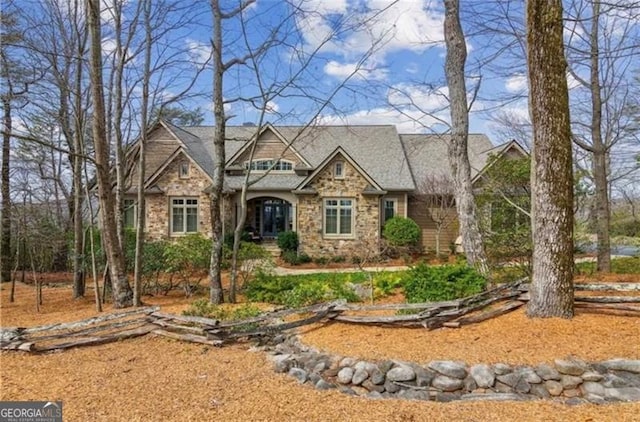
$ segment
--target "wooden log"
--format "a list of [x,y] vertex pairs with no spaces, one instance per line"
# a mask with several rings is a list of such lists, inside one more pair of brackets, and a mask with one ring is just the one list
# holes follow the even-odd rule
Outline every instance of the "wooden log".
[[179,331],[183,331],[198,335],[204,335],[205,333],[204,329],[200,327],[186,326],[185,325],[173,324],[164,320],[154,319],[148,322],[166,328],[170,330]]
[[185,323],[193,323],[202,325],[206,327],[214,327],[219,325],[220,321],[214,319],[202,317],[190,316],[185,316],[165,313],[156,311],[156,312],[151,313],[151,317],[162,319],[173,320]]
[[346,304],[346,300],[342,299],[300,308],[280,310],[263,314],[256,317],[241,320],[226,322],[222,322],[215,328],[231,328],[243,325],[264,322],[269,320],[280,319],[284,317],[296,314],[314,313],[325,308],[329,308],[337,310],[341,310]]
[[524,305],[525,303],[518,300],[514,300],[516,301],[511,301],[491,311],[481,313],[481,314],[471,316],[463,317],[455,321],[456,322],[461,325],[466,325],[480,322],[503,315],[516,309]]
[[603,303],[640,303],[640,296],[574,296],[574,302]]
[[53,331],[63,331],[56,334],[44,335],[32,335],[28,336],[28,339],[35,342],[40,342],[57,339],[73,337],[79,337],[97,333],[101,331],[112,330],[132,325],[138,325],[146,323],[146,317],[137,318],[124,321],[109,323],[83,329],[70,331],[60,330],[50,330]]
[[33,351],[34,347],[34,343],[33,342],[17,340],[19,341],[15,341],[6,343],[0,345],[0,350],[16,350],[29,352]]
[[182,334],[164,330],[162,329],[155,329],[150,332],[153,334],[170,338],[177,340],[190,342],[194,343],[203,344],[214,346],[219,346],[219,342],[217,342],[210,340],[203,336],[196,335],[190,334]]
[[577,302],[579,303],[574,303],[574,307],[581,309],[606,309],[615,310],[636,312],[640,312],[640,306],[636,306],[624,304],[612,303],[585,303]]
[[158,310],[160,308],[156,306],[154,307],[150,307],[140,308],[103,315],[69,323],[61,323],[51,324],[27,328],[22,331],[23,334],[30,334],[44,331],[73,329],[95,324],[116,319],[119,319],[138,314],[150,314]]
[[631,291],[636,291],[640,292],[640,283],[576,283],[573,288],[577,291],[617,291],[624,292]]
[[75,347],[99,345],[133,338],[143,336],[155,329],[157,327],[151,324],[146,324],[144,326],[129,330],[122,331],[105,336],[82,338],[63,343],[40,346],[36,345],[34,351],[39,353],[57,350],[64,350]]
[[219,329],[207,330],[207,338],[215,340],[224,340],[249,337],[247,338],[276,334],[280,332],[317,322],[328,317],[335,317],[335,314],[341,312],[330,309],[324,309],[319,311],[310,317],[290,322],[273,325],[265,326],[249,331],[234,332],[227,329]]
[[[579,291],[617,291],[621,292],[634,291],[640,291],[640,283],[609,283],[604,282],[600,283],[574,283],[574,290]],[[531,285],[527,284],[524,284],[519,287],[524,291],[529,291]]]

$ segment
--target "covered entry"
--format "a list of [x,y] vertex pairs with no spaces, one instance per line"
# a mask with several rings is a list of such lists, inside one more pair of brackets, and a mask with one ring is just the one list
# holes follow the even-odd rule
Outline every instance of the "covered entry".
[[293,208],[291,203],[283,199],[268,197],[262,197],[253,199],[248,202],[247,222],[247,226],[259,233],[262,238],[275,238],[281,232],[288,231],[293,229]]

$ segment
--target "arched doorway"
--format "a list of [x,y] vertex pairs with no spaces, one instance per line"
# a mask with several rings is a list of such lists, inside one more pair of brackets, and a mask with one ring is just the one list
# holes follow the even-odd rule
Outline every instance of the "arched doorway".
[[288,201],[277,198],[263,197],[253,199],[248,202],[248,206],[247,221],[249,226],[254,229],[260,234],[262,238],[275,238],[280,233],[285,231],[292,230],[293,220],[293,209],[291,205]]

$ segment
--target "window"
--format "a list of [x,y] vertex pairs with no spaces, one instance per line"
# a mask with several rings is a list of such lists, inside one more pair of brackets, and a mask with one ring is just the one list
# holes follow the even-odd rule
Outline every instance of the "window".
[[189,177],[189,173],[190,167],[188,162],[181,162],[179,166],[179,177],[182,179],[187,178]]
[[338,179],[340,179],[344,178],[344,162],[340,161],[336,161],[334,165],[334,177]]
[[324,235],[345,236],[353,236],[353,199],[326,199],[324,202]]
[[179,234],[194,233],[198,231],[198,200],[189,198],[173,198],[171,208],[171,234]]
[[[266,171],[270,169],[273,171],[284,172],[288,172],[293,171],[293,163],[289,161],[283,160],[279,160],[275,161],[270,159],[253,160],[250,167],[252,171]],[[248,163],[245,163],[245,168],[248,168]]]
[[397,211],[397,199],[385,199],[383,200],[384,222],[385,222],[396,215]]
[[137,212],[137,208],[133,199],[124,199],[123,203],[124,207],[124,226],[127,228],[135,228],[136,226]]

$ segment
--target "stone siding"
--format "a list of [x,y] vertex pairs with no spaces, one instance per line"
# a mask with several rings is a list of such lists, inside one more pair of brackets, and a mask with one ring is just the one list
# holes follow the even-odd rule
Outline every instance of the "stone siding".
[[[369,185],[366,179],[347,161],[341,158],[334,158],[317,177],[310,183],[317,193],[312,195],[299,195],[297,211],[297,226],[300,239],[300,251],[311,256],[330,256],[335,255],[364,257],[372,253],[377,255],[379,248],[380,231],[379,196],[375,195],[362,195],[362,191]],[[354,199],[354,219],[353,232],[352,236],[337,237],[324,235],[323,227],[324,200],[332,198]],[[334,163],[339,160],[344,162],[344,178],[335,178],[333,174]]]
[[155,184],[165,193],[148,195],[146,199],[147,210],[146,221],[146,232],[149,239],[161,239],[171,237],[170,228],[170,207],[172,198],[181,197],[198,199],[198,232],[209,237],[211,231],[210,202],[209,195],[203,192],[211,183],[207,176],[200,171],[191,161],[189,178],[180,178],[178,171],[180,163],[189,159],[181,154],[165,170]]

